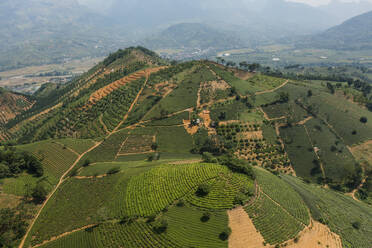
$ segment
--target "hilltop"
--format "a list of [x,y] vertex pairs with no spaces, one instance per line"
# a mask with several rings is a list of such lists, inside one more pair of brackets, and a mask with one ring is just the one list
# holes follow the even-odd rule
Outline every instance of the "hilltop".
[[[0,155],[1,174],[0,217],[14,220],[7,223],[0,235],[8,238],[0,240],[9,246],[30,247],[238,247],[314,247],[320,244],[325,247],[365,247],[372,242],[372,233],[370,144],[372,137],[372,112],[352,98],[355,94],[361,94],[357,84],[318,80],[295,80],[267,75],[265,68],[244,64],[239,68],[208,61],[171,62],[161,58],[155,53],[142,47],[132,47],[112,54],[83,75],[56,89],[46,86],[48,93],[34,95],[32,104],[5,122],[4,129],[8,135],[2,138],[3,144]],[[25,163],[22,156],[42,165],[43,173],[36,174],[20,166],[13,174],[5,173],[15,160],[19,166]]]

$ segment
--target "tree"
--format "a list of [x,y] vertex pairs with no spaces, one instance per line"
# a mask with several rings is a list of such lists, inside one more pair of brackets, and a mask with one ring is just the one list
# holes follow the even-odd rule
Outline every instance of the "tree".
[[92,162],[88,159],[86,159],[83,164],[83,167],[86,167],[90,165],[91,163]]
[[157,150],[158,146],[159,145],[155,142],[153,142],[151,146],[151,149],[155,151]]
[[47,191],[41,183],[38,183],[31,194],[33,198],[35,203],[42,203],[46,198],[48,193],[47,192]]
[[27,223],[26,224],[24,213],[14,210],[7,208],[3,209],[0,209],[0,247],[14,247],[16,246],[15,242],[19,239],[26,233]]
[[209,221],[211,214],[208,212],[204,212],[201,218],[199,219],[203,222],[205,222]]
[[168,226],[168,222],[166,218],[162,217],[158,219],[154,222],[153,226],[153,230],[157,233],[160,234],[166,231],[166,230]]
[[219,237],[222,241],[226,241],[229,237],[231,234],[231,228],[227,227],[224,231],[220,233]]
[[360,120],[360,122],[365,124],[365,123],[369,122],[368,121],[367,117],[361,117]]
[[111,175],[116,174],[120,172],[120,167],[114,167],[110,169],[109,169],[107,173],[109,175]]
[[280,97],[279,102],[284,103],[288,102],[289,100],[289,93],[285,92],[281,92],[279,96]]
[[208,195],[211,189],[210,185],[205,183],[201,184],[200,184],[196,192],[196,195],[200,197],[204,197],[204,196]]
[[307,95],[309,97],[311,97],[313,95],[312,90],[308,90]]

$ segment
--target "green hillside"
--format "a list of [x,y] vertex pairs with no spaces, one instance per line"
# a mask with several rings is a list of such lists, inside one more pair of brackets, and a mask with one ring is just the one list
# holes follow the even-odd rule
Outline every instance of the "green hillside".
[[371,173],[369,144],[372,137],[371,112],[363,105],[350,99],[340,90],[362,92],[352,84],[332,82],[296,80],[270,76],[262,72],[249,72],[208,61],[195,61],[171,63],[142,47],[118,50],[88,72],[46,95],[33,96],[34,104],[3,124],[3,129],[9,134],[3,137],[0,149],[0,219],[9,220],[0,231],[0,245],[13,247],[229,247],[234,244],[261,240],[259,245],[283,247],[307,241],[310,246],[322,241],[326,247],[366,247],[370,242],[372,212],[370,178]]

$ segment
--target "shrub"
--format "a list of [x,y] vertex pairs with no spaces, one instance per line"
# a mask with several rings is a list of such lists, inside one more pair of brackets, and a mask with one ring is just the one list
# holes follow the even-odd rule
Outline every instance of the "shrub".
[[219,238],[223,241],[226,241],[229,237],[231,233],[231,228],[227,227],[226,229],[219,234]]
[[114,167],[110,169],[109,169],[107,173],[109,175],[111,175],[116,174],[120,172],[120,167]]
[[361,117],[360,120],[361,123],[367,123],[368,120],[367,117]]
[[185,203],[183,199],[181,199],[177,202],[176,206],[178,207],[182,207],[186,204]]
[[34,189],[33,190],[32,194],[31,194],[33,198],[34,202],[38,203],[42,203],[46,198],[48,193],[47,192],[45,188],[44,188],[42,184],[38,183]]
[[199,186],[196,192],[196,195],[200,197],[204,197],[204,196],[208,195],[211,189],[210,185],[205,183],[204,183],[200,185]]
[[83,167],[86,167],[90,165],[91,163],[92,162],[88,159],[86,159],[83,164]]
[[361,226],[360,222],[356,221],[352,223],[353,228],[359,230]]
[[168,221],[164,218],[163,217],[158,219],[154,222],[153,226],[153,230],[157,233],[160,234],[165,232],[168,226]]
[[203,222],[205,222],[209,221],[211,214],[208,212],[204,212],[201,218],[199,219]]

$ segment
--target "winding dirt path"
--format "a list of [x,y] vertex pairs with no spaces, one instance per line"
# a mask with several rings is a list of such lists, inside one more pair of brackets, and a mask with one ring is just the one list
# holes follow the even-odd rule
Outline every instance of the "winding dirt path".
[[277,87],[273,89],[259,92],[256,92],[255,95],[260,95],[273,92],[283,87],[288,84],[289,80],[286,80],[284,83]]
[[[326,177],[326,176],[323,164],[321,161],[320,157],[318,153],[319,152],[316,152],[314,144],[312,140],[309,132],[305,124],[304,126],[305,130],[308,137],[310,143],[313,148],[315,154],[319,162],[320,166],[320,168],[322,172],[323,179],[327,178]],[[325,186],[327,186],[326,184]]]
[[73,230],[62,234],[51,238],[51,239],[48,240],[43,242],[43,243],[33,246],[32,248],[36,248],[44,245],[51,242],[61,238],[63,237],[79,231],[85,230],[92,227],[96,226],[98,224],[92,224],[90,225],[89,225]]

